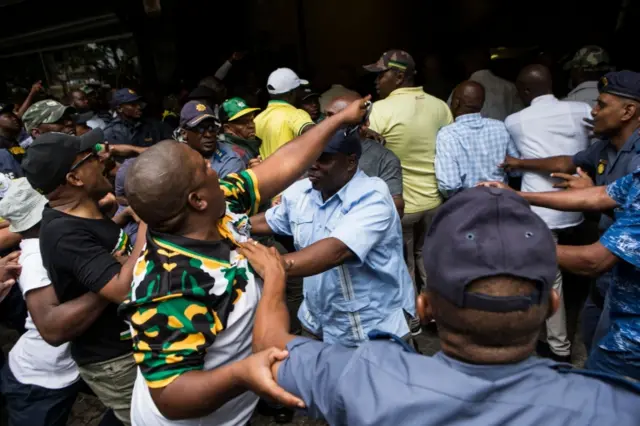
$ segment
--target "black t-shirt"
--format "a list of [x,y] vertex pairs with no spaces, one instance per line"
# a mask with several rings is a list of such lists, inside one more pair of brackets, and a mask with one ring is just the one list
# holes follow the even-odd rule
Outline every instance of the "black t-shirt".
[[[131,247],[127,234],[110,219],[88,219],[72,216],[47,207],[43,212],[40,234],[40,245],[43,263],[61,303],[74,299],[90,291],[99,292],[121,269],[120,263],[114,258],[113,253],[124,248],[130,253]],[[89,364],[109,360],[132,351],[132,343],[129,337],[129,328],[117,314],[118,305],[111,303],[84,333],[71,343],[71,353],[74,360],[80,365]]]

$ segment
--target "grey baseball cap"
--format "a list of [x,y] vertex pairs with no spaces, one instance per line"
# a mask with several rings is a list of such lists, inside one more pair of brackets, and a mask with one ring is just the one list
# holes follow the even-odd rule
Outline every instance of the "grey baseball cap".
[[10,181],[9,187],[0,201],[0,217],[10,221],[9,231],[16,233],[23,232],[38,224],[42,219],[42,215],[44,208],[48,201],[45,197],[33,189],[26,178],[19,178]]
[[[512,191],[495,188],[478,187],[465,190],[454,196],[439,209],[428,232],[423,253],[426,270],[429,277],[429,289],[434,291],[458,307],[494,312],[508,312],[525,310],[542,303],[547,299],[556,276],[557,266],[555,242],[547,225],[531,209],[527,201]],[[493,276],[509,276],[530,280],[538,284],[537,290],[530,295],[522,296],[496,297],[484,294],[467,292],[467,287],[476,280]]]

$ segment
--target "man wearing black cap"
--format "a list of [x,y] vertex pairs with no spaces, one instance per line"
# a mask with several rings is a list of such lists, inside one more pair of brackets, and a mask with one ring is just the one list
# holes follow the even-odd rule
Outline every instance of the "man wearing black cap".
[[[552,173],[552,177],[560,178],[565,181],[554,185],[561,188],[582,188],[594,185],[601,186],[610,184],[618,179],[635,171],[640,165],[640,135],[637,131],[640,127],[640,73],[629,71],[621,71],[607,73],[600,81],[598,86],[600,94],[597,103],[591,113],[593,117],[593,132],[601,139],[573,156],[559,156],[536,159],[519,159],[507,157],[503,165],[507,170],[518,169]],[[610,277],[607,273],[600,277],[585,306],[582,331],[587,346],[591,346],[591,340],[599,319]],[[601,234],[612,224],[613,211],[601,215],[599,227]]]
[[[23,163],[25,174],[32,187],[47,197],[49,202],[43,213],[40,234],[40,243],[43,261],[60,302],[77,303],[79,297],[89,292],[95,293],[114,303],[104,303],[101,315],[85,329],[79,329],[77,324],[69,323],[61,325],[77,332],[77,337],[72,340],[71,352],[83,378],[105,405],[113,410],[120,421],[130,425],[130,399],[136,372],[135,363],[131,355],[131,343],[126,324],[116,315],[117,304],[125,299],[130,287],[135,261],[140,252],[145,239],[139,237],[133,252],[127,234],[110,219],[103,217],[97,202],[113,189],[105,176],[105,167],[97,154],[96,145],[105,142],[102,130],[96,129],[80,137],[57,133],[48,133],[37,138],[29,149]],[[122,264],[116,259],[116,255],[132,255]],[[55,318],[63,323],[66,318]]]
[[285,269],[277,253],[250,243],[243,246],[242,252],[265,280],[264,290],[256,315],[253,340],[254,351],[273,346],[288,349],[289,358],[271,368],[279,385],[304,400],[310,415],[324,417],[329,424],[448,425],[480,426],[506,424],[523,426],[608,425],[635,425],[640,414],[638,386],[618,377],[592,377],[586,372],[572,369],[570,365],[532,356],[541,325],[557,309],[558,297],[552,287],[556,271],[555,244],[547,225],[531,210],[527,202],[510,191],[486,188],[473,188],[461,192],[444,204],[434,218],[427,240],[425,263],[430,280],[428,289],[419,296],[418,311],[423,321],[433,318],[437,321],[442,351],[430,358],[416,354],[396,336],[379,332],[370,334],[378,341],[367,342],[356,350],[294,336],[288,333],[289,318],[285,302]]
[[161,140],[167,139],[171,138],[172,129],[168,128],[161,121],[149,118],[143,118],[143,112],[144,104],[141,96],[131,89],[126,88],[118,90],[113,94],[112,103],[118,116],[108,124],[104,131],[105,139],[112,144],[123,144],[132,145],[140,147],[147,147]]
[[295,183],[282,194],[282,202],[265,213],[251,217],[252,231],[256,234],[274,233],[293,237],[296,252],[285,255],[285,259],[293,265],[289,271],[291,276],[305,277],[303,287],[304,299],[298,313],[298,317],[307,331],[325,342],[356,346],[367,340],[369,332],[376,328],[402,336],[410,334],[405,313],[415,317],[415,293],[403,256],[403,244],[399,216],[386,183],[377,177],[368,177],[357,165],[362,152],[358,128],[336,132],[322,154],[308,172],[308,178]]
[[187,143],[191,148],[200,153],[203,157],[209,161],[211,167],[221,178],[232,173],[238,173],[246,168],[245,164],[241,157],[227,144],[218,140],[218,133],[220,129],[220,125],[216,118],[212,109],[208,106],[197,101],[189,101],[183,108],[180,115],[181,140]]

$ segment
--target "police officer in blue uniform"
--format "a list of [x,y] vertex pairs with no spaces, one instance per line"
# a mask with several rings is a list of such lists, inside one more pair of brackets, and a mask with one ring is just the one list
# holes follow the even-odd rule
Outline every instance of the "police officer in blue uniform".
[[141,96],[131,89],[125,88],[117,90],[114,94],[112,100],[113,105],[116,109],[117,116],[107,125],[104,131],[105,140],[112,144],[122,144],[131,145],[139,147],[148,147],[160,141],[171,138],[173,129],[171,129],[161,121],[150,117],[143,117],[143,109],[145,105]]
[[285,267],[274,251],[249,241],[241,250],[264,280],[264,291],[256,313],[253,341],[256,350],[272,346],[288,348],[289,356],[281,363],[276,363],[272,370],[280,386],[303,399],[310,415],[323,417],[332,425],[516,425],[521,426],[614,425],[618,426],[637,425],[640,418],[640,390],[636,384],[618,377],[572,369],[571,365],[532,356],[541,326],[558,307],[559,299],[552,287],[557,266],[554,240],[547,227],[523,198],[508,190],[495,188],[471,188],[452,197],[436,215],[426,240],[425,265],[430,281],[427,291],[419,296],[418,310],[423,321],[434,318],[438,325],[442,351],[431,358],[417,354],[395,336],[378,333],[379,341],[368,341],[355,350],[295,336],[288,334],[289,318],[285,301]]
[[[630,71],[608,72],[598,83],[599,94],[597,102],[592,111],[594,132],[600,139],[596,141],[587,149],[572,156],[560,156],[538,159],[517,159],[508,157],[505,162],[505,167],[509,169],[519,169],[548,172],[552,172],[554,177],[566,180],[555,186],[562,188],[578,188],[607,185],[636,170],[640,165],[640,135],[638,131],[640,124],[640,73]],[[611,278],[610,274],[603,274],[597,281],[585,305],[582,317],[582,334],[589,351],[594,336],[598,330],[606,329],[609,323],[606,315],[601,316],[603,303]],[[598,226],[602,234],[613,223],[613,212],[604,212]]]

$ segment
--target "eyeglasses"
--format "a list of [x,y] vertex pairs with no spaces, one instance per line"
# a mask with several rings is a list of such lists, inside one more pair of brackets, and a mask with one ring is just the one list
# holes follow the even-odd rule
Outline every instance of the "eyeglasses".
[[99,158],[98,152],[94,146],[89,154],[88,154],[81,159],[74,165],[70,168],[69,172],[73,172],[85,163],[95,157],[95,158]]

